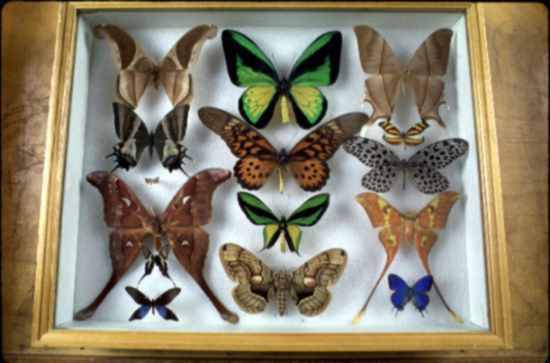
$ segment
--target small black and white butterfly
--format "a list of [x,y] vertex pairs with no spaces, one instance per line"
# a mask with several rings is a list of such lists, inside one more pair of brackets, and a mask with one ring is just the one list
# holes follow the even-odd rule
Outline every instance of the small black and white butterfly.
[[380,193],[389,192],[397,178],[398,170],[410,175],[418,190],[429,195],[445,191],[449,186],[449,180],[436,170],[445,167],[458,158],[466,153],[468,149],[468,142],[459,138],[446,139],[431,144],[423,148],[414,154],[408,159],[401,159],[391,150],[379,142],[366,138],[355,136],[344,143],[344,150],[355,156],[363,163],[372,168],[362,179],[362,185],[366,188]]
[[154,316],[156,310],[163,319],[168,320],[178,321],[176,314],[170,309],[166,305],[173,301],[176,296],[180,293],[181,289],[179,288],[173,288],[166,291],[154,300],[152,300],[136,288],[128,286],[124,289],[140,307],[134,311],[134,313],[130,316],[129,321],[143,319],[151,309]]
[[145,266],[145,270],[143,274],[138,282],[138,286],[145,277],[151,274],[153,270],[155,265],[156,265],[161,273],[164,277],[169,279],[176,288],[176,285],[170,276],[168,272],[167,256],[170,250],[168,245],[164,245],[157,255],[150,251],[147,247],[143,247],[143,254],[146,261]]
[[154,147],[157,152],[162,165],[171,172],[177,168],[187,175],[182,166],[185,158],[191,159],[187,154],[187,148],[181,143],[186,133],[189,105],[185,104],[174,107],[174,109],[164,116],[157,127],[154,134],[149,133],[142,119],[133,111],[131,107],[121,103],[114,102],[113,106],[115,129],[117,135],[120,140],[113,148],[113,152],[106,157],[114,157],[115,168],[113,170],[120,168],[127,170],[136,166],[140,159],[143,152],[146,148],[150,148],[151,155]]

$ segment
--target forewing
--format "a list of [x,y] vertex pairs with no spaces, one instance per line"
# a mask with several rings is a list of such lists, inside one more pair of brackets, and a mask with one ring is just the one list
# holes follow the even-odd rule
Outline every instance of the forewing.
[[389,286],[390,290],[395,291],[391,296],[391,301],[395,308],[399,310],[403,310],[405,305],[408,301],[408,297],[410,288],[402,278],[394,274],[390,274],[388,277]]
[[153,305],[158,306],[165,306],[171,303],[175,298],[181,291],[181,289],[179,288],[171,288],[163,293],[153,301]]
[[385,74],[400,75],[402,70],[399,62],[388,43],[384,40],[380,34],[372,28],[368,26],[355,26],[354,31],[356,35],[360,59],[362,67],[365,73],[372,74]]
[[323,252],[312,258],[294,272],[292,276],[292,285],[297,301],[297,305],[301,314],[308,316],[314,316],[323,312],[329,304],[331,297],[328,288],[337,282],[345,269],[347,262],[347,253],[342,249],[331,249]]
[[198,60],[200,52],[205,41],[214,38],[217,33],[217,27],[214,25],[208,25],[205,24],[194,27],[182,36],[164,58],[160,64],[160,80],[169,98],[174,106],[191,103],[192,94],[192,83],[190,73],[191,66]]
[[418,48],[406,67],[408,71],[415,75],[429,76],[430,75],[443,76],[446,72],[448,61],[452,31],[449,29],[439,29],[431,34]]
[[291,215],[288,219],[288,224],[292,224],[302,226],[312,226],[316,224],[321,218],[325,212],[329,207],[330,195],[326,193],[322,193],[309,198],[296,209]]
[[213,194],[217,187],[228,179],[232,175],[228,170],[212,168],[204,170],[196,174],[187,180],[175,195],[160,218],[164,231],[170,231],[170,229],[180,227],[193,227],[206,225],[211,221],[212,215],[212,200]]
[[294,65],[289,77],[289,81],[294,85],[299,85],[315,87],[331,85],[336,81],[339,71],[342,42],[342,35],[338,30],[324,33],[314,40],[303,52]]
[[153,303],[152,302],[147,296],[137,289],[133,287],[129,286],[128,285],[125,289],[126,291],[138,305],[150,305]]
[[181,143],[186,133],[189,109],[189,105],[181,105],[173,108],[161,121],[157,127],[154,136],[154,145],[163,166],[167,168],[171,171],[180,167],[182,163],[184,155],[182,152],[183,145]]
[[400,77],[392,74],[386,74],[382,75],[374,75],[369,77],[365,82],[365,101],[369,103],[373,109],[373,111],[370,117],[369,124],[373,124],[380,119],[390,119],[392,115],[397,97],[400,91]]
[[272,118],[279,98],[277,95],[277,89],[275,85],[256,85],[248,87],[239,99],[239,111],[248,123],[260,129],[266,127]]
[[105,25],[97,25],[94,29],[95,36],[101,39],[106,39],[111,48],[115,62],[119,68],[119,74],[117,78],[117,95],[121,101],[130,105],[135,108],[149,83],[154,79],[157,68],[155,62],[148,57],[130,35],[120,28],[110,23]]
[[235,301],[239,306],[243,310],[250,313],[257,313],[263,311],[267,305],[268,293],[273,285],[273,273],[263,262],[247,250],[235,244],[224,244],[219,251],[220,260],[226,273],[233,281],[237,282],[237,286],[233,290],[232,294]]
[[302,85],[292,85],[289,92],[290,100],[296,123],[301,127],[305,129],[308,129],[316,125],[321,121],[325,114],[327,109],[327,100],[318,88]]
[[247,217],[253,224],[258,225],[278,224],[279,220],[273,213],[270,208],[257,197],[250,193],[244,192],[239,192],[237,196],[238,202],[241,209]]
[[278,80],[277,73],[272,63],[262,50],[249,38],[245,35],[239,32],[232,30],[224,30],[222,33],[222,42],[227,68],[231,81],[238,86],[269,85],[278,85]]
[[433,230],[438,230],[444,228],[446,225],[449,213],[455,203],[459,199],[460,193],[449,191],[440,194],[431,200],[416,216],[415,221],[417,228]]

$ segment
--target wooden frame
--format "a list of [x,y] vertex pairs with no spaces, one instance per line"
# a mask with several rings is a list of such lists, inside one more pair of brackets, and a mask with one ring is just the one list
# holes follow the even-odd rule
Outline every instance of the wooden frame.
[[[203,351],[378,351],[485,349],[511,347],[512,332],[505,231],[502,203],[501,179],[497,145],[496,122],[494,113],[483,11],[481,7],[468,3],[346,3],[268,2],[264,3],[238,2],[181,3],[79,2],[65,4],[58,24],[46,145],[46,155],[38,241],[37,266],[33,317],[32,344],[37,347],[74,347]],[[221,333],[130,332],[76,331],[55,329],[54,316],[61,217],[61,207],[68,128],[70,97],[75,50],[76,28],[79,10],[111,10],[115,9],[253,9],[257,10],[280,9],[320,9],[331,10],[356,9],[436,11],[440,10],[465,12],[467,24],[471,74],[476,119],[478,124],[476,128],[484,225],[485,253],[486,257],[490,328],[488,332],[456,333],[346,333],[329,334]]]

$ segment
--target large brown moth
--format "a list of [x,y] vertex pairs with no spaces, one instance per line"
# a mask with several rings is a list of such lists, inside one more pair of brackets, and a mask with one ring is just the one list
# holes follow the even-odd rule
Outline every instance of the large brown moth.
[[164,253],[163,240],[167,240],[169,248],[174,254],[177,260],[195,281],[207,296],[222,318],[231,323],[238,323],[238,316],[226,308],[211,290],[203,276],[203,266],[208,251],[209,235],[202,227],[212,220],[212,208],[211,203],[214,192],[219,185],[229,179],[231,174],[227,169],[206,169],[194,175],[180,188],[162,214],[156,215],[147,210],[136,195],[124,181],[112,173],[98,171],[88,174],[87,181],[99,190],[103,198],[105,223],[111,229],[109,247],[113,271],[111,277],[94,301],[74,315],[76,320],[84,320],[90,318],[111,290],[129,269],[144,247],[144,241],[149,236],[153,237],[156,250],[166,258],[167,252]]
[[347,255],[343,249],[329,249],[312,258],[293,272],[285,271],[274,272],[264,263],[249,251],[235,244],[228,243],[223,245],[219,251],[221,262],[228,276],[239,284],[232,290],[232,295],[235,301],[243,311],[250,313],[258,313],[264,311],[269,300],[276,299],[279,315],[285,315],[288,297],[294,299],[300,313],[307,316],[315,316],[321,314],[329,304],[331,297],[328,288],[337,282],[346,267]]
[[99,38],[106,39],[112,50],[115,61],[119,68],[119,72],[116,83],[116,94],[117,102],[125,103],[135,108],[138,104],[148,85],[152,83],[157,88],[160,82],[163,86],[167,95],[174,106],[182,104],[190,104],[192,96],[192,80],[190,72],[191,66],[197,61],[202,46],[206,40],[214,38],[217,33],[217,27],[213,25],[200,25],[193,28],[182,36],[162,60],[158,64],[145,53],[141,47],[129,34],[119,27],[111,24],[99,25],[94,28],[94,34]]
[[[380,125],[385,131],[384,140],[391,144],[403,144],[416,145],[423,142],[422,133],[428,126],[427,120],[435,120],[440,126],[444,127],[444,123],[438,112],[439,107],[444,101],[444,83],[441,77],[445,75],[447,68],[452,31],[448,29],[439,29],[432,33],[419,47],[406,66],[402,66],[389,45],[379,33],[367,25],[354,27],[363,71],[371,76],[365,82],[365,99],[373,108],[373,113],[370,120],[371,124],[380,119],[386,119]],[[401,85],[405,86],[413,92],[416,104],[421,121],[402,134],[397,127],[390,122],[397,98],[400,93]]]

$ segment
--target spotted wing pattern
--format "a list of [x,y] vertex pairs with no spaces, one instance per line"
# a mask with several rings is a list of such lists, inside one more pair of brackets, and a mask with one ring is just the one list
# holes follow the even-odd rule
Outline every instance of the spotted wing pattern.
[[372,168],[362,179],[362,185],[367,189],[382,193],[390,190],[397,176],[398,167],[400,160],[395,153],[380,143],[370,139],[356,136],[344,143],[344,150],[358,158],[364,164]]
[[411,166],[412,172],[412,179],[417,188],[422,192],[428,194],[438,193],[446,190],[449,186],[449,182],[447,178],[437,171],[437,169],[442,169],[458,158],[466,153],[468,149],[468,145],[467,141],[457,138],[452,138],[439,141],[427,146],[413,155],[406,163]]

